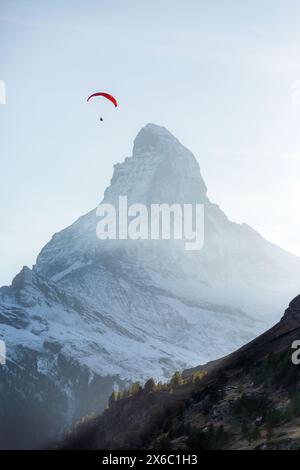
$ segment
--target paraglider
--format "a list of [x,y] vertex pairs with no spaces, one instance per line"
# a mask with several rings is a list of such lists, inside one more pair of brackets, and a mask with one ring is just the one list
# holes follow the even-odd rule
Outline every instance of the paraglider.
[[[96,97],[103,97],[112,102],[115,107],[117,107],[118,106],[117,101],[111,94],[104,92],[97,92],[95,93],[94,93],[87,98],[87,102],[89,102],[90,99]],[[99,121],[103,122],[103,118],[101,117],[100,117]]]
[[110,94],[103,92],[96,92],[98,93],[94,93],[87,98],[87,103],[91,98],[101,96],[107,99],[113,103],[116,108],[118,106],[116,99]]

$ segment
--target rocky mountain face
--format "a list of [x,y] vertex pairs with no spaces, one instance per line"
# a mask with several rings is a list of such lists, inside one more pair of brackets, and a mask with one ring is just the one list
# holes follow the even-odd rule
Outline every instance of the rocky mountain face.
[[163,384],[146,383],[145,388],[132,388],[122,395],[113,395],[109,403],[109,408],[100,416],[84,420],[79,427],[71,432],[59,447],[66,449],[111,449],[208,450],[220,449],[241,450],[263,449],[274,450],[283,450],[300,449],[300,365],[292,362],[293,343],[300,340],[300,295],[290,303],[281,320],[271,329],[233,353],[223,358],[174,375],[170,382]]
[[96,236],[96,209],[81,217],[69,227],[56,234],[42,250],[32,270],[26,267],[16,276],[11,285],[0,288],[0,339],[6,340],[7,362],[0,370],[0,410],[1,426],[0,447],[38,447],[54,438],[81,415],[102,410],[113,387],[123,387],[128,381],[145,380],[149,375],[164,381],[176,370],[182,370],[227,354],[254,337],[278,319],[284,305],[299,289],[300,260],[268,242],[250,227],[231,222],[216,204],[211,203],[197,162],[192,153],[164,128],[149,123],[139,133],[134,141],[133,155],[115,166],[110,186],[105,191],[103,202],[118,205],[118,196],[127,196],[128,204],[143,203],[148,207],[154,203],[203,204],[205,217],[205,242],[202,251],[186,251],[182,240],[99,240]]
[[282,321],[288,322],[295,321],[299,321],[300,319],[300,295],[299,295],[290,303],[288,308],[286,310],[284,316],[283,315]]

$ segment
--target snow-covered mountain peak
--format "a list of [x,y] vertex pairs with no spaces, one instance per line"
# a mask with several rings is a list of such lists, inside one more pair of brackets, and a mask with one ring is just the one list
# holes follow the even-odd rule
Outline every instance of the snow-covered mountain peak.
[[164,127],[149,123],[140,130],[136,137],[134,141],[133,156],[145,158],[149,153],[154,152],[160,152],[162,149],[166,151],[168,148],[170,149],[175,146],[181,146],[180,142]]
[[[299,292],[300,260],[266,241],[250,227],[230,222],[220,208],[209,201],[198,163],[192,153],[164,128],[149,123],[138,134],[134,142],[133,155],[115,166],[111,183],[105,192],[104,202],[111,202],[118,208],[119,196],[127,196],[128,203],[205,204],[205,247],[199,251],[187,251],[175,240],[99,240],[96,235],[97,216],[94,209],[54,236],[42,250],[32,271],[26,267],[14,278],[12,286],[0,288],[0,338],[6,342],[7,366],[0,368],[0,382],[3,386],[0,401],[7,404],[0,424],[16,422],[22,436],[17,445],[29,434],[28,445],[32,445],[32,415],[36,415],[46,437],[61,431],[63,423],[71,422],[83,414],[104,407],[114,384],[123,386],[126,380],[142,380],[150,376],[163,380],[176,370],[189,368],[227,354],[243,344],[277,320],[288,300]],[[29,407],[28,396],[30,400],[30,419],[26,419]],[[53,427],[44,424],[54,421]]]
[[153,124],[148,124],[139,131],[134,141],[132,157],[127,157],[123,163],[115,165],[111,185],[106,189],[104,198],[105,202],[114,202],[119,195],[127,195],[130,202],[149,203],[193,203],[205,199],[207,189],[201,175],[199,165],[194,155],[175,138],[166,128]]

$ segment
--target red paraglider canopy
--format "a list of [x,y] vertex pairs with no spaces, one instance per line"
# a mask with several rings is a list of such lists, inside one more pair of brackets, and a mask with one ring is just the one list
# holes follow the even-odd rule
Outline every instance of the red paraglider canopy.
[[103,96],[105,98],[109,100],[113,103],[116,108],[117,106],[117,102],[115,98],[111,95],[107,93],[103,92],[98,92],[91,95],[87,98],[87,102],[93,97],[99,96]]

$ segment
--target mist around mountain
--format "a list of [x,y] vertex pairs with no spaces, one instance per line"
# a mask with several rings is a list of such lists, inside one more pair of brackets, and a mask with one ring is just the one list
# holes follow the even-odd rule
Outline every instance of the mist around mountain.
[[[142,388],[138,383],[122,394],[112,394],[109,403],[109,408],[99,417],[91,416],[81,420],[73,430],[66,435],[63,443],[58,447],[65,449],[104,449],[207,450],[229,449],[234,450],[291,450],[300,448],[300,373],[299,354],[300,316],[300,295],[290,303],[281,320],[268,331],[235,352],[226,357],[180,373],[175,373],[169,383],[157,383],[150,378]],[[294,341],[298,341],[298,349],[292,346]],[[292,362],[292,354],[296,355],[297,361]]]
[[10,285],[0,288],[0,338],[6,342],[7,362],[0,369],[0,448],[40,448],[55,440],[79,418],[92,412],[100,413],[105,407],[112,390],[122,389],[132,382],[145,381],[150,375],[159,381],[167,381],[175,371],[190,368],[226,355],[247,342],[279,319],[282,309],[299,290],[300,260],[267,241],[248,225],[231,222],[218,206],[209,200],[197,160],[168,130],[150,123],[137,134],[131,156],[115,166],[110,186],[105,190],[103,202],[118,205],[118,196],[127,196],[128,204],[203,204],[205,217],[205,242],[202,251],[185,251],[182,240],[99,240],[96,236],[96,209],[81,217],[69,227],[54,235],[40,253],[33,268],[24,267]]

